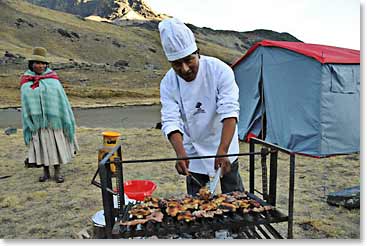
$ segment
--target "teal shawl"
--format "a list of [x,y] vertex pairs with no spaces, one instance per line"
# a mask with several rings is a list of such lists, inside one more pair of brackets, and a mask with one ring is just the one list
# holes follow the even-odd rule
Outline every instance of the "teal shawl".
[[[75,129],[75,119],[70,104],[63,88],[59,80],[51,78],[48,78],[39,80],[39,86],[33,89],[31,88],[33,81],[25,82],[21,87],[21,97],[22,115],[23,135],[27,146],[32,138],[32,135],[42,128],[61,129],[72,143],[74,139]],[[27,70],[24,75],[35,75],[35,73],[29,70]],[[48,68],[42,75],[43,75],[53,72]]]

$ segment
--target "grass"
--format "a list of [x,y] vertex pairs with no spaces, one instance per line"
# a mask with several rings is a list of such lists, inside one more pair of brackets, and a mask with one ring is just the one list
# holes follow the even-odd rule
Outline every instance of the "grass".
[[[123,143],[123,156],[125,160],[175,157],[170,145],[164,138],[159,130],[153,129],[109,129],[77,128],[77,135],[81,150],[71,164],[65,165],[62,170],[66,179],[65,183],[57,184],[52,180],[41,184],[37,180],[42,171],[41,169],[25,169],[23,163],[26,153],[21,130],[10,136],[2,135],[0,142],[0,175],[13,175],[9,178],[0,180],[0,238],[15,238],[19,239],[30,238],[75,238],[77,233],[85,228],[92,232],[91,217],[102,208],[101,191],[89,183],[97,167],[97,157],[98,149],[102,144],[101,132],[105,130],[119,130],[125,139]],[[360,209],[349,210],[341,207],[334,207],[326,204],[326,195],[330,192],[360,184],[360,167],[359,156],[355,155],[340,156],[324,159],[316,159],[300,156],[296,156],[295,196],[294,211],[294,237],[299,239],[308,238],[334,238],[355,239],[360,238]],[[148,179],[157,183],[158,187],[153,196],[161,197],[182,196],[185,192],[185,186],[184,177],[178,175],[174,167],[174,163],[168,162],[161,163],[129,164],[125,165],[124,179]],[[280,154],[278,164],[278,178],[277,207],[286,213],[288,204],[288,178],[289,172],[287,155]],[[241,175],[248,189],[248,157],[240,157],[240,164]],[[261,191],[261,182],[259,159],[256,158],[256,188]],[[274,226],[285,236],[287,229],[286,222]],[[240,143],[241,152],[249,151],[247,143]]]

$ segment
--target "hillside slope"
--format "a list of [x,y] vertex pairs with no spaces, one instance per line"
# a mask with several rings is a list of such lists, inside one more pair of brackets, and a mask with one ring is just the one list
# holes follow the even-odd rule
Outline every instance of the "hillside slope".
[[[157,27],[159,22],[155,20],[149,21],[136,21],[120,20],[119,25],[88,20],[82,17],[37,6],[21,0],[5,0],[0,2],[0,31],[1,35],[0,50],[0,84],[3,95],[0,99],[0,107],[19,107],[19,92],[18,79],[27,66],[25,58],[30,55],[34,46],[43,46],[48,49],[52,67],[57,71],[74,106],[92,106],[159,103],[159,83],[170,66],[166,60],[161,46]],[[241,33],[230,31],[218,31],[207,28],[200,28],[189,25],[196,35],[197,41],[202,54],[215,56],[229,63],[241,56],[253,42],[266,38],[298,40],[290,35],[280,34],[270,31]]]

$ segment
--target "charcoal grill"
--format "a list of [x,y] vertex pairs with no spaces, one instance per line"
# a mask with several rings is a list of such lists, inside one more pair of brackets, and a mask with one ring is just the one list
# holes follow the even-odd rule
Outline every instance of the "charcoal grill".
[[[278,146],[256,138],[250,138],[249,152],[229,155],[225,156],[249,156],[249,188],[248,197],[257,201],[263,206],[272,205],[274,209],[258,213],[250,213],[244,214],[234,213],[230,213],[210,218],[201,218],[190,222],[178,221],[171,217],[165,216],[162,222],[155,222],[149,221],[144,224],[132,226],[120,225],[120,220],[127,220],[128,212],[131,208],[133,204],[129,204],[125,205],[123,181],[123,164],[170,161],[175,161],[179,159],[175,158],[141,160],[129,160],[123,161],[121,153],[121,144],[117,146],[102,159],[99,163],[98,169],[92,179],[91,183],[101,188],[104,213],[106,224],[105,230],[107,238],[132,238],[141,237],[148,238],[152,236],[160,238],[214,238],[215,232],[222,230],[227,230],[234,235],[242,235],[238,238],[261,239],[272,239],[293,238],[293,213],[294,189],[295,153]],[[276,207],[278,151],[289,155],[289,180],[288,209],[287,214],[280,210]],[[261,155],[262,179],[262,191],[257,190],[255,186],[255,155]],[[286,236],[282,235],[272,225],[276,223],[287,223],[288,230]],[[201,156],[197,157],[180,158],[187,159],[215,158],[217,156]],[[118,201],[118,207],[114,209],[113,195],[117,195]],[[113,190],[112,183],[112,179],[116,179],[117,192]],[[112,173],[110,167],[112,163],[116,165],[116,172]],[[255,152],[255,145],[259,145],[262,147],[260,152]],[[267,169],[267,164],[269,155],[270,155],[269,162],[270,164],[268,176]],[[111,160],[109,159],[115,152],[118,156]],[[100,183],[95,180],[99,173]]]

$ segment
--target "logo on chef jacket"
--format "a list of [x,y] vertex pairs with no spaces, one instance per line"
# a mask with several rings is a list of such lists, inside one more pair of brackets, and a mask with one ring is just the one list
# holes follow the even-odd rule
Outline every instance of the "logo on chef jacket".
[[196,110],[193,115],[195,115],[201,113],[206,113],[204,109],[201,108],[202,104],[201,102],[197,102],[196,107],[195,105]]

